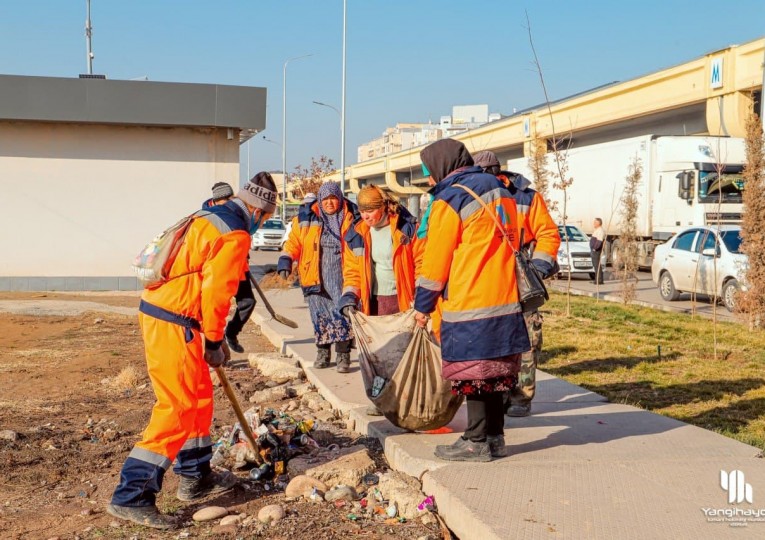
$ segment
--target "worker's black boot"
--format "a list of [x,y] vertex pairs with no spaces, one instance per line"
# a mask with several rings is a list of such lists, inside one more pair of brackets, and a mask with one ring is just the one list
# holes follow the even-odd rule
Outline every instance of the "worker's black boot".
[[452,445],[437,445],[434,453],[437,457],[444,460],[451,461],[482,462],[487,462],[493,460],[488,442],[474,442],[461,437]]
[[340,373],[349,373],[351,364],[350,356],[350,352],[342,352],[337,354],[337,371]]
[[141,525],[152,528],[164,530],[173,529],[177,527],[177,523],[172,517],[161,514],[155,505],[147,506],[138,506],[132,507],[109,504],[106,509],[108,514],[117,518],[129,521]]
[[190,501],[205,497],[210,495],[227,491],[233,488],[237,482],[237,478],[231,473],[227,471],[223,472],[211,471],[200,478],[194,478],[181,476],[177,492],[177,498],[182,501]]
[[245,353],[244,347],[240,343],[237,336],[226,334],[225,338],[227,343],[231,350],[239,354]]
[[507,451],[505,446],[505,442],[504,435],[499,435],[495,436],[487,436],[487,442],[489,446],[491,457],[496,458],[503,457],[507,457]]
[[317,355],[316,359],[314,363],[314,368],[323,369],[329,367],[331,356],[331,350],[327,348],[319,348],[317,351]]

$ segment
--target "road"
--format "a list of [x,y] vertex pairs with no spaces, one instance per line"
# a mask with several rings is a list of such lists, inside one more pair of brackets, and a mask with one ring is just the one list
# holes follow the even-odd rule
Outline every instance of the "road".
[[[648,307],[670,311],[691,314],[694,310],[690,294],[685,293],[680,295],[680,300],[673,302],[667,302],[662,299],[658,289],[652,280],[650,272],[638,272],[637,303]],[[572,290],[575,294],[591,296],[597,295],[607,300],[618,299],[621,286],[617,276],[613,276],[609,270],[606,274],[606,283],[598,288],[590,282],[587,274],[574,274],[572,281]],[[279,256],[279,251],[259,251],[250,251],[250,262],[252,274],[259,280],[266,272],[274,270]],[[711,318],[713,314],[713,304],[709,297],[699,294],[695,303],[695,310],[696,314]],[[717,307],[717,314],[718,320],[734,322],[737,318],[720,303]],[[552,281],[552,288],[562,291],[566,289],[566,278]]]
[[[636,290],[636,303],[649,307],[666,311],[686,313],[691,314],[694,310],[694,304],[691,300],[691,295],[687,293],[680,294],[680,300],[673,302],[664,301],[661,297],[658,287],[653,283],[650,272],[639,272]],[[621,284],[618,277],[607,271],[605,277],[607,282],[596,289],[596,284],[590,283],[588,274],[574,274],[571,283],[572,291],[576,294],[591,296],[599,296],[607,300],[619,299]],[[711,298],[705,295],[697,295],[695,306],[695,313],[709,318],[713,317],[713,304]],[[717,320],[734,322],[738,319],[721,304],[717,304]],[[561,291],[565,291],[567,282],[565,278],[552,281],[552,288]]]

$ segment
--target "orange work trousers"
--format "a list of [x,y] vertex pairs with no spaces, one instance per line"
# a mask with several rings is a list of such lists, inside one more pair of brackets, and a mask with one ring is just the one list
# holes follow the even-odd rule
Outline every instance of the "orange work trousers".
[[148,372],[157,400],[153,408],[151,418],[141,441],[136,444],[122,468],[120,482],[113,495],[112,503],[121,506],[145,506],[155,504],[155,495],[161,488],[163,475],[175,459],[174,473],[198,479],[209,471],[212,452],[210,429],[213,413],[213,390],[208,365],[204,362],[202,340],[198,330],[190,331],[176,324],[158,319],[140,312],[139,319],[144,341]]

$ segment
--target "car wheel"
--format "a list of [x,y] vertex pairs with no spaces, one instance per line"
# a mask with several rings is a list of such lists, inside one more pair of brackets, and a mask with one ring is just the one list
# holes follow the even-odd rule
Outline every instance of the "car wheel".
[[731,279],[724,284],[722,290],[721,295],[723,303],[728,311],[733,312],[736,306],[736,296],[739,290],[738,284],[735,279]]
[[676,290],[674,283],[668,271],[664,271],[659,280],[659,288],[661,296],[665,301],[676,301],[679,297],[679,291]]
[[258,251],[259,249],[259,247],[255,246],[254,246],[250,249],[253,251]]
[[617,241],[613,243],[611,250],[611,265],[614,270],[623,270],[623,263],[621,259],[621,247],[620,242]]

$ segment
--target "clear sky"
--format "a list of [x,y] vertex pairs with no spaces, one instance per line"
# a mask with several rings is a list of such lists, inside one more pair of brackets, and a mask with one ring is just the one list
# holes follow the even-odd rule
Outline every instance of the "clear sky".
[[[616,80],[625,80],[686,61],[731,44],[746,42],[765,35],[765,0],[644,0],[637,2],[594,0],[348,0],[347,65],[347,163],[355,163],[357,145],[380,135],[385,128],[396,123],[433,120],[450,113],[452,105],[488,103],[491,112],[508,114],[544,100],[536,73],[532,69],[524,11],[528,10],[536,45],[552,100]],[[94,71],[118,80],[148,76],[149,80],[263,86],[268,88],[267,129],[250,144],[250,170],[281,170],[282,102],[282,65],[287,58],[307,54],[314,56],[291,63],[288,68],[288,170],[324,153],[339,162],[340,136],[339,117],[333,110],[313,104],[314,99],[341,108],[342,0],[92,0]],[[86,71],[84,28],[86,0],[1,0],[0,5],[0,73],[74,77]],[[241,161],[247,166],[244,146]]]

